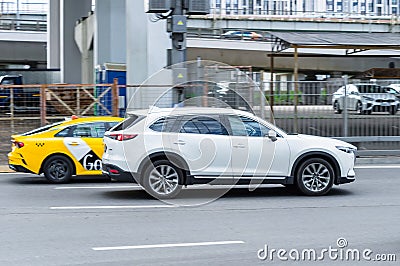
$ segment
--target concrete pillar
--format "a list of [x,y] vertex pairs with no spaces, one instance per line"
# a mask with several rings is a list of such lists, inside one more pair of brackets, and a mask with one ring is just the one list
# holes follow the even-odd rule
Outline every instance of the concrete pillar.
[[76,21],[83,17],[87,17],[91,9],[92,0],[60,0],[60,56],[61,78],[61,82],[66,83],[82,83],[81,74],[81,54],[75,42],[74,36]]
[[[167,65],[167,49],[171,48],[171,41],[166,31],[166,21],[162,20],[155,22],[151,22],[149,17],[154,15],[144,13],[144,1],[138,1],[126,0],[127,50],[127,84],[141,84],[152,75],[158,72]],[[134,89],[127,90],[128,98],[134,99],[129,103],[128,108],[146,108],[153,103],[157,96],[161,94],[163,89],[151,88],[138,91]],[[163,75],[159,75],[150,82],[154,83],[165,84],[171,83],[172,77],[165,71]]]
[[[95,53],[94,58],[94,64],[95,66],[106,63],[126,63],[126,10],[126,0],[96,0],[95,21],[95,30],[94,49]],[[129,1],[133,3],[137,1]]]
[[94,83],[94,76],[93,53],[93,49],[94,29],[93,24],[94,26],[94,16],[92,15],[87,18],[80,21],[80,23],[75,26],[75,41],[78,47],[81,54],[81,70],[82,68],[81,77],[81,83],[90,84]]
[[47,68],[60,68],[60,0],[49,0],[48,22],[47,25]]

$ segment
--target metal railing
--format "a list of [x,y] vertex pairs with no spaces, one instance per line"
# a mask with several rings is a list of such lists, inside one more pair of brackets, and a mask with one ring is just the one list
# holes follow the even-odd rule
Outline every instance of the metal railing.
[[[246,82],[240,77],[232,75],[239,82],[220,82],[219,84],[203,83],[174,87],[168,84],[146,85],[88,84],[12,85],[0,85],[0,151],[6,153],[9,149],[9,141],[10,135],[23,133],[50,122],[61,120],[72,115],[87,116],[99,115],[106,116],[123,116],[126,111],[130,111],[121,102],[121,90],[129,91],[130,99],[126,99],[131,109],[140,109],[152,106],[164,107],[199,106],[224,107],[228,106],[239,109],[254,111],[256,115],[270,121],[287,132],[292,132],[338,138],[357,144],[360,150],[374,150],[379,154],[400,154],[400,110],[395,114],[391,114],[386,110],[378,110],[369,114],[361,114],[355,110],[345,110],[341,113],[335,113],[332,100],[335,92],[346,83],[344,79],[336,79],[328,81],[297,81],[298,93],[294,93],[295,81],[269,81],[258,83]],[[400,82],[399,80],[379,82],[384,85]]]
[[361,12],[320,11],[299,11],[287,9],[274,9],[276,10],[268,9],[264,9],[260,7],[254,8],[248,8],[230,7],[226,8],[222,7],[217,7],[211,8],[209,16],[240,16],[249,18],[264,17],[280,19],[316,19],[327,19],[351,21],[360,21],[365,20],[373,22],[374,21],[399,21],[400,14],[387,13]]
[[47,30],[47,21],[42,19],[27,19],[5,18],[1,18],[0,16],[0,30],[7,30],[28,31],[35,31],[46,32]]
[[3,14],[46,14],[48,10],[48,2],[46,1],[36,1],[38,2],[30,1],[19,1],[5,0],[7,1],[1,0],[0,3],[0,13]]

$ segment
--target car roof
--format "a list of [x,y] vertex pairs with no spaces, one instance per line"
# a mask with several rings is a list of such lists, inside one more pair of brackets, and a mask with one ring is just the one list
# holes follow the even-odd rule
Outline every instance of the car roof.
[[66,121],[61,123],[61,125],[70,125],[82,123],[89,122],[93,122],[104,121],[108,122],[121,121],[123,120],[123,118],[117,117],[99,116],[95,116],[97,117],[89,117],[79,118],[75,119],[67,120]]
[[168,108],[161,108],[153,107],[155,108],[144,109],[132,111],[128,112],[128,114],[133,115],[150,116],[148,115],[155,116],[166,116],[171,114],[176,115],[181,115],[202,114],[229,114],[249,116],[256,117],[252,113],[240,110],[229,108],[225,108],[203,107],[190,107]]

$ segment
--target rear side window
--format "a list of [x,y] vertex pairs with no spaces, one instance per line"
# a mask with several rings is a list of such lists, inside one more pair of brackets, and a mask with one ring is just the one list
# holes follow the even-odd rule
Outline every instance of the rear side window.
[[213,118],[204,116],[205,117],[195,117],[191,119],[184,122],[180,130],[180,133],[205,134],[220,135],[228,135],[228,131],[226,129],[220,122]]
[[101,122],[96,122],[98,123],[90,123],[75,125],[64,129],[55,135],[55,137],[71,137],[92,138],[103,138],[106,128],[105,123]]
[[169,117],[167,118],[162,118],[153,123],[149,128],[157,132],[172,132],[173,127],[178,118],[174,117]]
[[131,115],[130,116],[120,123],[114,128],[113,128],[109,131],[117,131],[124,130],[128,128],[133,126],[134,125],[144,118],[143,116]]

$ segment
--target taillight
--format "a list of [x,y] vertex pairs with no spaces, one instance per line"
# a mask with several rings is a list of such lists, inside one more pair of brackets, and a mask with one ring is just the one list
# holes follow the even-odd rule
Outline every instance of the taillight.
[[13,141],[14,145],[19,148],[20,148],[24,147],[24,143],[22,142]]
[[119,171],[115,169],[109,169],[109,172],[112,174],[119,174]]
[[124,141],[133,139],[137,136],[139,135],[137,134],[111,134],[106,136],[108,137],[115,140],[120,141]]

